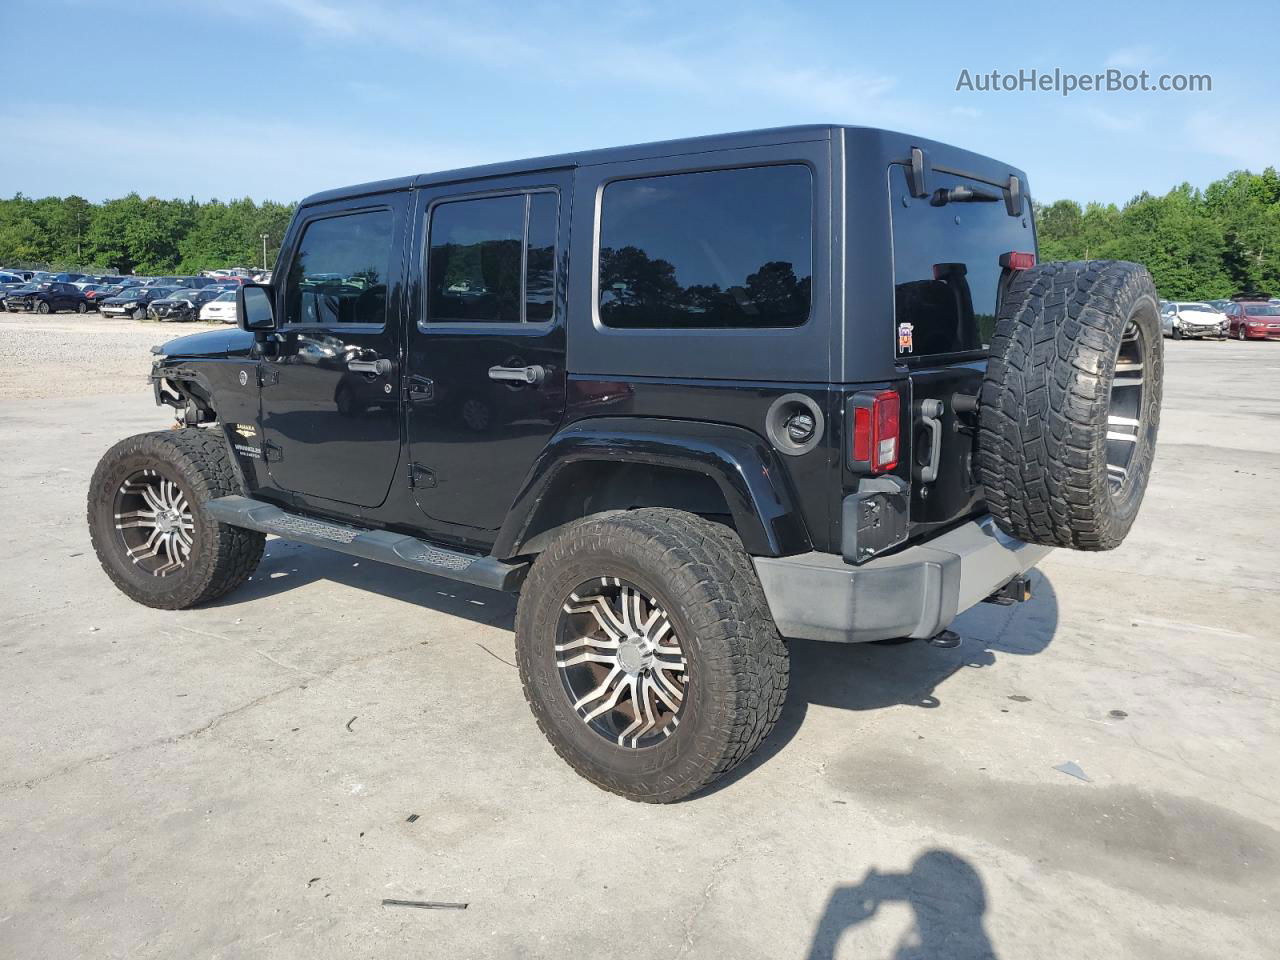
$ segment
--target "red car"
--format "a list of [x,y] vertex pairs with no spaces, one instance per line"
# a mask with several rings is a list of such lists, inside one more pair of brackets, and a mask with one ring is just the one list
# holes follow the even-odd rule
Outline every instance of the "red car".
[[1225,307],[1228,324],[1228,335],[1242,341],[1252,339],[1265,339],[1280,340],[1280,305],[1265,299],[1233,301]]

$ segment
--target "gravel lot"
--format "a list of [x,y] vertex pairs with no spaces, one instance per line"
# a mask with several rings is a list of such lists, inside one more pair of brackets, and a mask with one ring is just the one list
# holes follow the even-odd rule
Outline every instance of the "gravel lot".
[[0,312],[0,367],[6,374],[0,381],[0,401],[121,393],[130,384],[144,383],[150,367],[149,347],[179,335],[221,327],[217,324],[140,322],[125,318],[108,318],[95,313],[83,314],[65,313],[44,315]]
[[[275,540],[253,581],[214,607],[174,614],[137,607],[113,589],[91,553],[83,520],[86,483],[98,455],[121,436],[167,425],[144,382],[150,344],[193,329],[87,318],[0,317],[0,437],[11,454],[0,460],[0,700],[5,706],[0,738],[0,957],[732,957],[1273,958],[1280,955],[1280,726],[1275,559],[1280,530],[1280,343],[1170,342],[1162,446],[1142,517],[1124,548],[1106,555],[1054,553],[1036,576],[1036,600],[1013,608],[982,606],[959,620],[960,648],[793,645],[793,686],[783,721],[753,763],[712,793],[669,808],[635,805],[593,789],[557,759],[529,717],[512,663],[512,598]],[[469,902],[465,912],[383,908],[382,897]],[[1088,782],[1053,769],[1073,760]]]

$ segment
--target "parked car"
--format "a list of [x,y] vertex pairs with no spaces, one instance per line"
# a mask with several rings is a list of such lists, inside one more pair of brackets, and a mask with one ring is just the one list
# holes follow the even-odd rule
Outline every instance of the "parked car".
[[197,319],[201,307],[216,296],[216,291],[211,290],[207,293],[203,289],[181,288],[172,291],[162,298],[153,299],[148,306],[147,315],[150,319],[164,321],[191,321]]
[[1203,302],[1170,302],[1165,305],[1161,312],[1162,333],[1175,339],[1194,338],[1225,338],[1225,318],[1222,312]]
[[57,282],[70,283],[74,283],[81,280],[86,279],[86,275],[82,273],[74,273],[63,272],[53,275],[52,279]]
[[122,292],[125,288],[119,284],[105,285],[100,284],[91,286],[85,290],[85,295],[92,308],[97,309],[103,301]]
[[[1055,547],[1097,552],[1119,546],[1139,514],[1157,442],[1163,347],[1152,279],[1141,265],[1111,260],[1038,263],[1026,174],[998,160],[886,130],[814,125],[590,152],[334,189],[301,201],[283,240],[279,282],[241,288],[239,328],[186,335],[157,348],[150,372],[157,403],[171,406],[181,427],[122,438],[98,462],[87,499],[89,534],[106,575],[132,600],[170,612],[213,602],[253,576],[269,534],[519,595],[513,646],[525,697],[556,752],[589,781],[632,800],[674,802],[705,788],[751,756],[782,713],[788,680],[786,637],[837,643],[937,638],[967,607],[1029,600],[1028,571]],[[511,736],[506,719],[520,694],[494,683],[492,722],[485,730],[450,730],[456,750],[481,750],[486,737]],[[1106,610],[1112,588],[1100,582],[1094,602]],[[1088,323],[1062,322],[1065,301]]]
[[154,300],[166,296],[172,292],[174,288],[162,287],[130,287],[103,301],[99,307],[99,312],[106,316],[116,316],[127,315],[137,319],[146,319],[149,304]]
[[1267,297],[1254,300],[1233,300],[1226,310],[1228,327],[1227,334],[1241,341],[1253,339],[1280,339],[1280,304],[1271,303]]
[[27,285],[5,296],[5,307],[12,312],[24,310],[45,314],[67,310],[83,313],[87,312],[89,308],[88,302],[82,291],[69,282],[48,281],[43,283]]
[[215,298],[209,301],[202,306],[199,313],[199,319],[204,321],[228,323],[232,324],[236,322],[236,293],[233,289],[221,293]]

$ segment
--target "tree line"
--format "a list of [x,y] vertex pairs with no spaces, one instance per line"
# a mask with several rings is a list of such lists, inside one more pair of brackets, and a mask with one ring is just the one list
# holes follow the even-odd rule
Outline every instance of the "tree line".
[[[1160,197],[1144,192],[1122,206],[1062,200],[1035,208],[1041,260],[1122,258],[1146,264],[1162,296],[1168,299],[1213,299],[1244,291],[1280,292],[1280,175],[1270,166],[1260,174],[1236,170],[1202,190],[1185,183]],[[96,204],[77,196],[31,199],[20,194],[0,202],[0,266],[148,274],[191,273],[218,267],[262,265],[262,234],[268,234],[267,263],[272,265],[295,205],[246,198],[226,201],[166,200],[134,194]]]
[[79,196],[32,199],[20,194],[0,201],[0,266],[148,275],[175,273],[194,274],[202,270],[236,266],[263,267],[263,234],[267,235],[267,265],[273,264],[295,205],[266,201],[259,204],[248,198],[225,201],[167,200],[135,194],[94,204]]
[[1162,297],[1172,300],[1202,300],[1224,298],[1241,291],[1280,294],[1280,175],[1270,166],[1260,174],[1236,171],[1200,190],[1184,183],[1160,197],[1144,192],[1123,205],[1089,203],[1083,206],[1070,199],[1035,208],[1041,259],[1122,259],[1146,264]]

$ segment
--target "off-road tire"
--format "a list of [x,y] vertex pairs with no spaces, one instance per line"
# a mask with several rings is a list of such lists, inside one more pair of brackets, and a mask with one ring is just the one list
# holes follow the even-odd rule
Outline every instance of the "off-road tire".
[[[1139,511],[1153,459],[1160,412],[1163,347],[1155,288],[1145,267],[1122,261],[1049,262],[1015,274],[1002,297],[981,394],[979,452],[980,475],[989,509],[1002,531],[1026,542],[1091,551],[1113,549],[1123,541]],[[1140,437],[1122,489],[1113,496],[1108,482],[1107,439],[1113,382],[1122,338],[1131,323],[1143,340],[1144,387],[1136,431]]]
[[[602,788],[632,800],[657,803],[680,801],[722,777],[753,754],[779,718],[787,694],[789,655],[774,623],[753,567],[735,532],[692,514],[665,508],[647,508],[580,521],[559,535],[539,555],[522,590],[516,618],[516,655],[525,695],[542,732],[560,756],[583,777]],[[688,673],[682,722],[665,741],[640,749],[621,748],[597,734],[575,712],[557,667],[554,640],[563,604],[577,583],[604,576],[624,578],[661,602],[684,649]]]
[[[264,534],[220,523],[209,516],[203,505],[213,498],[243,493],[224,438],[212,429],[186,428],[141,434],[120,441],[102,457],[93,475],[88,496],[88,521],[92,543],[104,570],[121,591],[141,604],[162,609],[185,609],[215,600],[242,584],[255,570],[261,558],[265,540]],[[129,478],[142,470],[153,470],[176,483],[192,508],[193,523],[192,548],[183,569],[162,578],[142,571],[130,558],[116,528],[115,507],[117,492]]]

